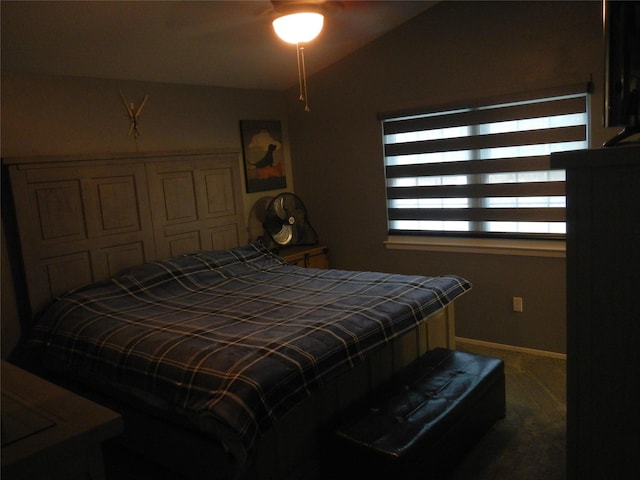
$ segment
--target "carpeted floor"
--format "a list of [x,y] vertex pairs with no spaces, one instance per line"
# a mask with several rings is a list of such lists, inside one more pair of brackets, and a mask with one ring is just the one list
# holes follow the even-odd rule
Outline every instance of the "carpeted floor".
[[458,342],[456,349],[503,359],[505,363],[507,406],[506,417],[495,424],[492,428],[447,476],[445,480],[566,480],[566,360]]

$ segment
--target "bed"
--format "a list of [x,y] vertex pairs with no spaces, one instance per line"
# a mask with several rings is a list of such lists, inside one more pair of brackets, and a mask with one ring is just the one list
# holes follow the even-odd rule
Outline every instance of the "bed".
[[122,443],[192,478],[297,478],[313,476],[313,462],[319,462],[323,431],[340,413],[433,346],[454,346],[453,301],[472,287],[466,280],[454,275],[435,277],[293,267],[259,243],[245,244],[237,152],[211,152],[130,157],[8,160],[31,312],[22,354],[31,368],[122,412],[126,421]]

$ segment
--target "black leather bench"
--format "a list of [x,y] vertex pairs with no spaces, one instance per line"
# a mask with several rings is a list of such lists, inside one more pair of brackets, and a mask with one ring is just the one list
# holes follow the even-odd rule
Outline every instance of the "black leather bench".
[[418,473],[423,478],[434,478],[427,475],[447,470],[500,418],[505,417],[505,393],[504,364],[502,360],[439,348],[430,351],[400,374],[392,383],[351,413],[336,431],[333,460],[340,465],[340,476],[371,474],[370,478],[410,478]]

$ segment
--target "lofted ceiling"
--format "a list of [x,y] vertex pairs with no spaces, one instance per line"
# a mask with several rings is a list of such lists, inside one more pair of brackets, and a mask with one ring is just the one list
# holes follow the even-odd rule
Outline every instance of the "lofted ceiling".
[[[274,35],[271,22],[276,15],[274,5],[282,2],[240,0],[226,1],[2,1],[0,5],[2,70],[50,74],[273,90],[282,90],[297,84],[297,68],[295,46],[284,43]],[[320,36],[306,47],[307,74],[311,75],[335,62],[434,5],[435,1],[345,1],[303,0],[321,5],[325,10],[325,26]]]

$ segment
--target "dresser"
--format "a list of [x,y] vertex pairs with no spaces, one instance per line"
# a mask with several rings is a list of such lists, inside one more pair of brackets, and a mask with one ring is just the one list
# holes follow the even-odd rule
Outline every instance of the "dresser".
[[552,168],[565,168],[567,172],[567,369],[567,472],[569,480],[621,479],[635,477],[640,471],[640,411],[637,394],[640,389],[640,276],[640,144],[555,154],[551,156]]
[[15,480],[48,479],[55,480],[105,480],[105,475],[102,454],[102,442],[123,432],[123,421],[119,414],[44,380],[2,360],[1,372],[2,381],[2,480]]

